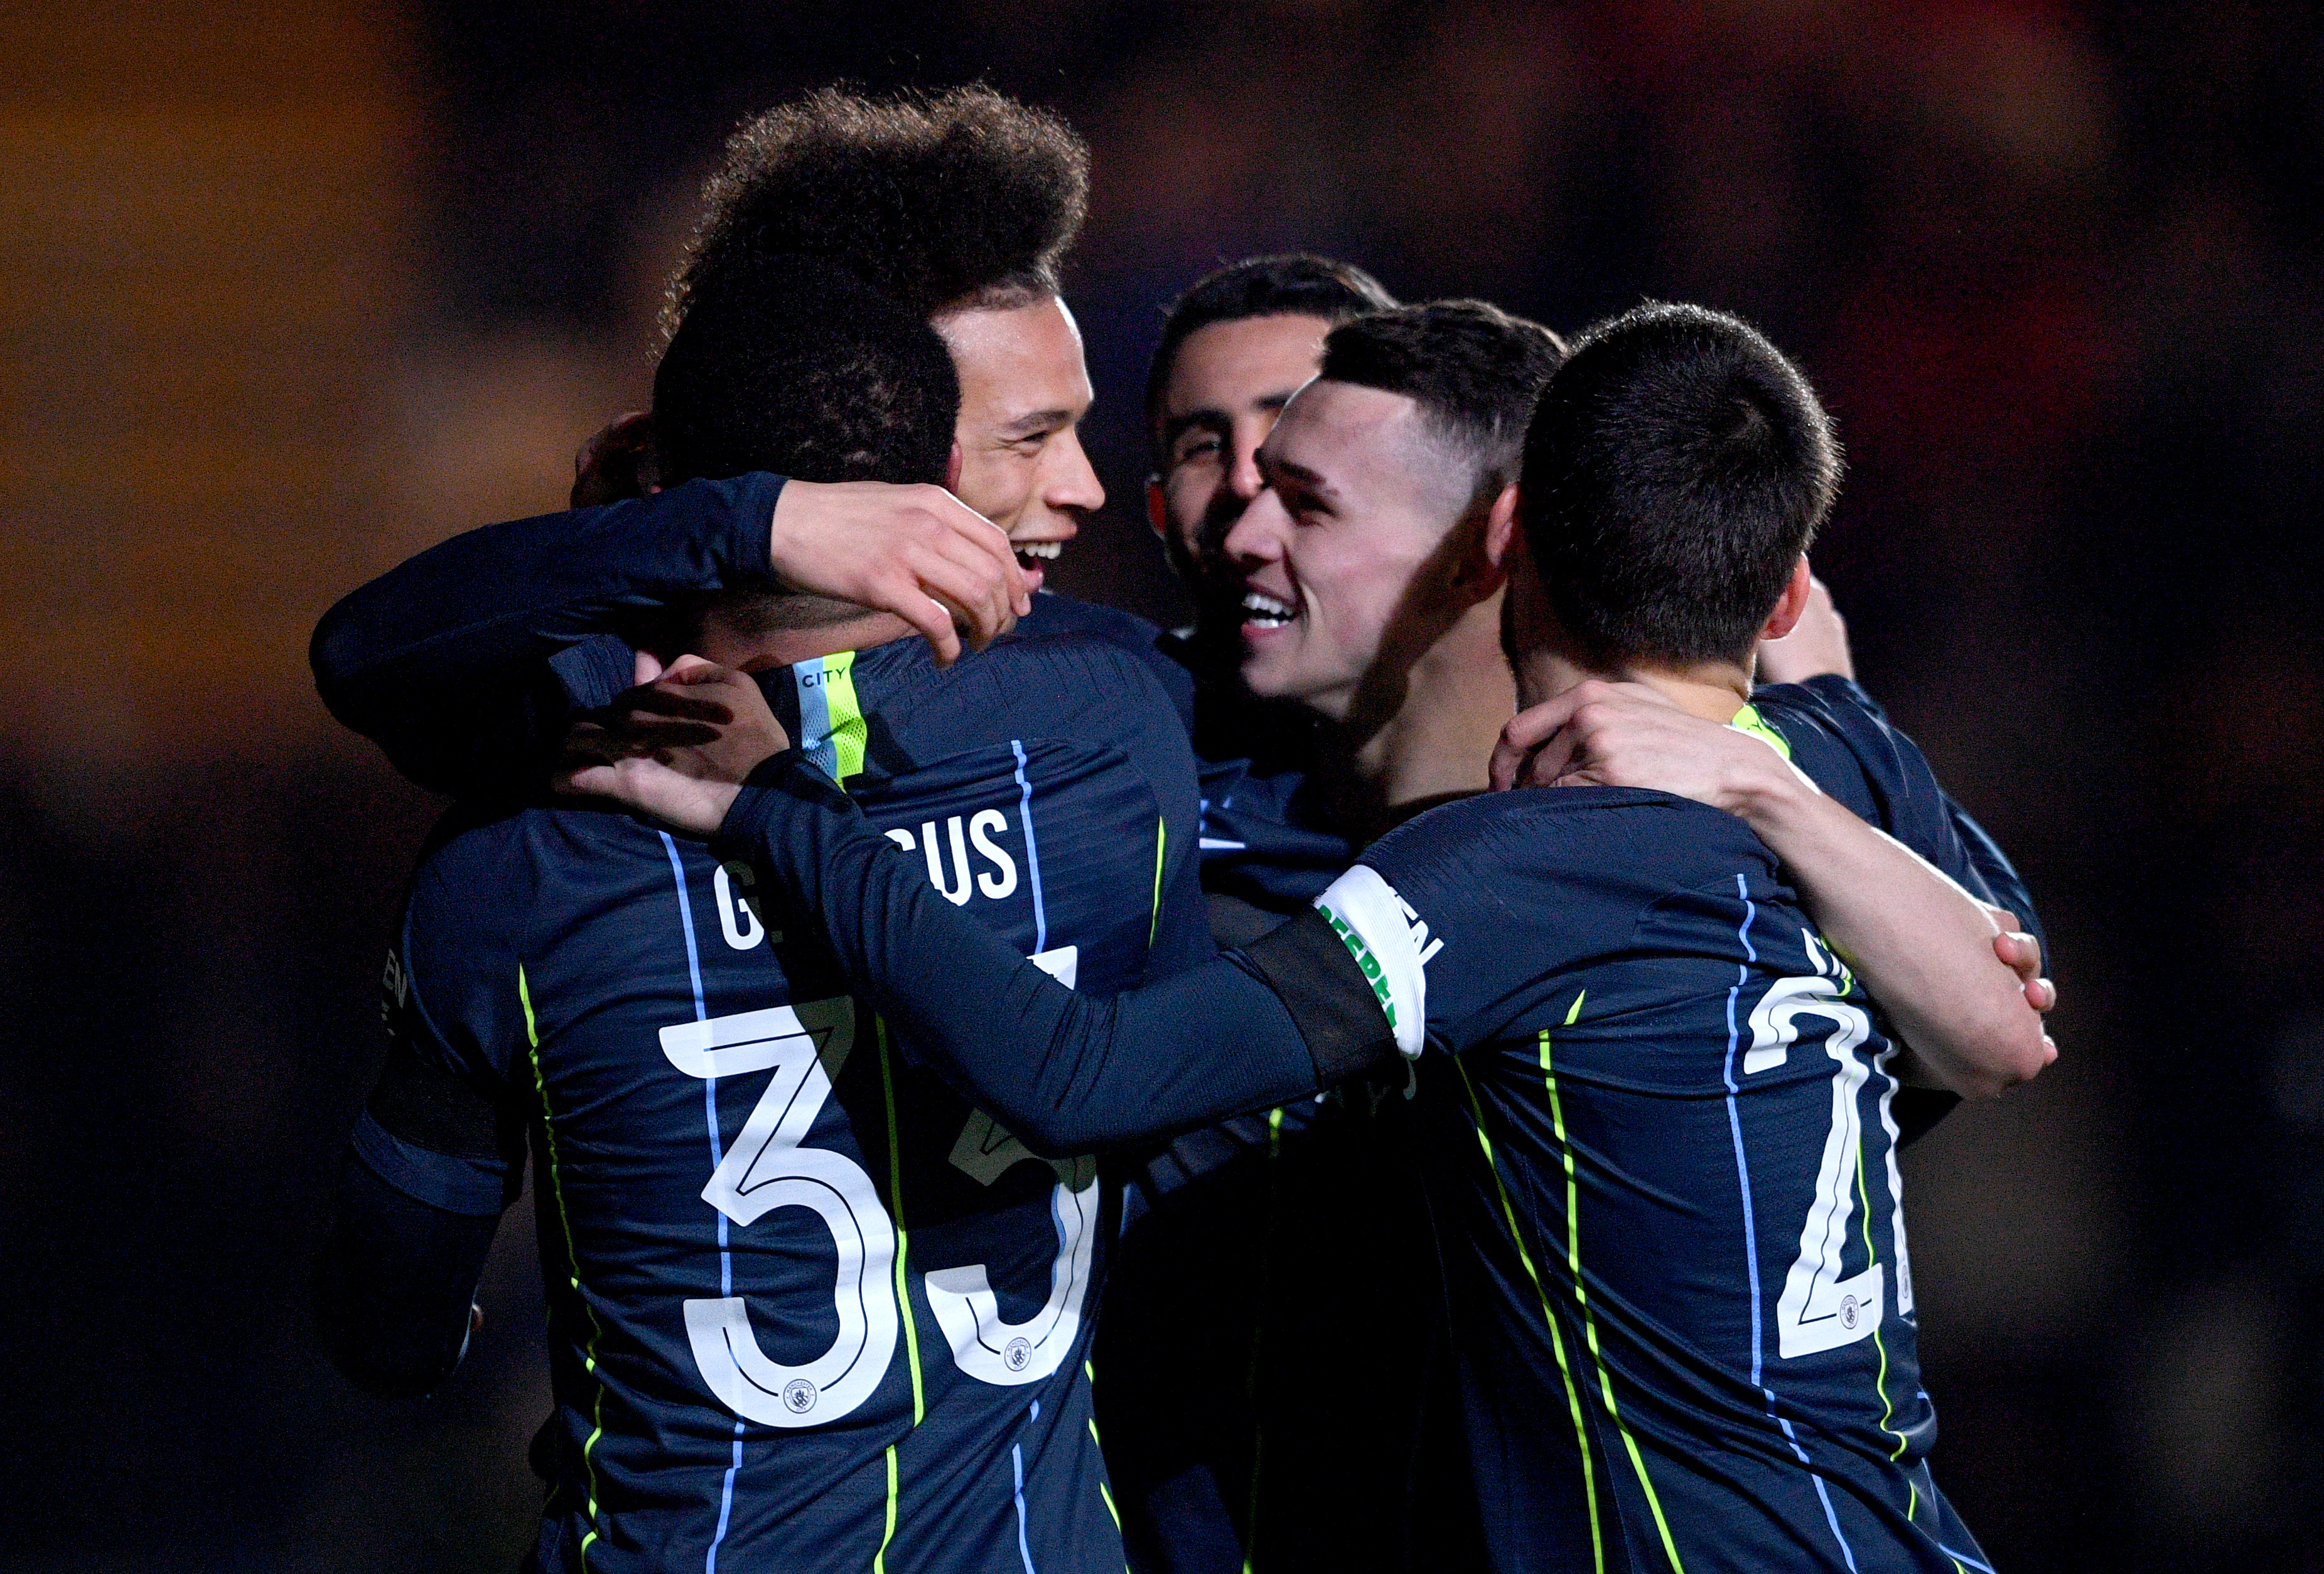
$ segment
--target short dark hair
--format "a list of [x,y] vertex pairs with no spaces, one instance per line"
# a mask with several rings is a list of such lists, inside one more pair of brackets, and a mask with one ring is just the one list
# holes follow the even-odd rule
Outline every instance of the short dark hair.
[[664,483],[767,471],[812,482],[865,480],[942,483],[945,479],[960,397],[956,373],[944,341],[926,319],[829,263],[807,256],[755,257],[707,281],[661,357],[654,382],[655,434]]
[[706,281],[742,256],[802,253],[837,264],[925,318],[965,307],[1013,305],[1058,291],[1057,268],[1084,221],[1088,184],[1088,148],[1060,118],[977,85],[934,96],[908,93],[876,97],[830,87],[746,120],[727,143],[724,162],[705,188],[705,213],[664,308],[665,329],[673,332]]
[[1554,332],[1482,301],[1460,299],[1402,307],[1354,318],[1333,329],[1324,339],[1321,377],[1411,397],[1419,406],[1424,421],[1449,446],[1472,458],[1476,468],[1474,496],[1494,495],[1517,479],[1528,423],[1540,391],[1564,357],[1564,346]]
[[1312,316],[1335,325],[1366,313],[1393,308],[1398,303],[1368,272],[1349,263],[1305,253],[1251,257],[1218,269],[1195,281],[1167,308],[1160,338],[1149,364],[1145,403],[1149,437],[1157,440],[1163,392],[1179,348],[1195,331],[1216,323],[1279,316]]
[[1527,438],[1521,484],[1521,520],[1551,607],[1585,659],[1601,667],[1644,659],[1679,664],[1744,658],[1836,495],[1842,459],[1828,418],[1802,373],[1757,330],[1735,317],[1693,306],[1647,303],[1588,330],[1544,391]]

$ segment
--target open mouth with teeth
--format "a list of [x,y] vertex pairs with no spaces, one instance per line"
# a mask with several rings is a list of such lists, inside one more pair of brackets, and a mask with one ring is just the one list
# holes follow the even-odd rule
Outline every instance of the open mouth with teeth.
[[1028,589],[1039,590],[1046,576],[1045,565],[1058,559],[1065,544],[1063,540],[1020,540],[1011,543],[1017,561],[1026,579]]
[[1247,591],[1242,599],[1243,621],[1246,628],[1254,631],[1271,631],[1287,626],[1298,618],[1298,611],[1293,606],[1257,591]]

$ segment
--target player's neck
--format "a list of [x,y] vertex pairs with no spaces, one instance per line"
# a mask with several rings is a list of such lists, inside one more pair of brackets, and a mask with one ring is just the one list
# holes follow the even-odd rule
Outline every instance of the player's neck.
[[1641,684],[1655,690],[1687,713],[1725,724],[1748,701],[1752,686],[1750,672],[1731,663],[1710,662],[1680,667],[1643,664],[1618,665],[1608,669],[1584,664],[1561,650],[1542,647],[1525,654],[1517,662],[1517,703],[1521,708],[1545,703],[1592,678]]
[[711,635],[703,641],[713,648],[697,652],[707,659],[739,670],[753,672],[812,659],[846,650],[864,649],[916,635],[916,631],[900,618],[883,612],[867,612],[864,616],[808,628],[768,630],[749,634]]
[[1321,772],[1335,819],[1366,842],[1434,802],[1486,791],[1494,741],[1515,711],[1515,685],[1498,648],[1499,602],[1497,598],[1473,608],[1406,667],[1400,704],[1370,728],[1345,723],[1332,730]]

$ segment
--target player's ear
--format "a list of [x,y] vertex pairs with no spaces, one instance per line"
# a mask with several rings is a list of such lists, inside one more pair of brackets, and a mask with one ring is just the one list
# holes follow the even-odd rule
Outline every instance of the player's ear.
[[1812,584],[1809,558],[1803,554],[1797,558],[1783,590],[1757,637],[1762,640],[1777,640],[1788,635],[1796,625],[1807,606]]
[[1499,570],[1505,574],[1508,568],[1508,556],[1517,533],[1517,520],[1520,498],[1518,486],[1513,483],[1504,487],[1495,500],[1487,516],[1481,545],[1487,559]]
[[1167,541],[1167,516],[1164,493],[1160,476],[1150,474],[1146,483],[1146,500],[1148,521],[1152,531],[1158,540]]
[[956,439],[951,446],[948,454],[945,481],[945,489],[957,494],[958,484],[964,464],[964,451]]
[[1509,555],[1517,536],[1517,487],[1513,483],[1504,486],[1486,511],[1458,569],[1461,578],[1477,586],[1479,600],[1494,593],[1507,582],[1510,566]]

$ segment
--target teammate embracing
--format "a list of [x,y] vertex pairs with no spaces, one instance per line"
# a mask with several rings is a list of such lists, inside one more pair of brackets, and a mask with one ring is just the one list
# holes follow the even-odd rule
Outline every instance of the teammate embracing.
[[[1803,550],[1831,502],[1838,461],[1821,410],[1790,364],[1739,322],[1691,308],[1647,307],[1591,332],[1551,383],[1526,446],[1522,549],[1500,531],[1512,584],[1508,644],[1521,697],[1570,712],[1550,768],[1572,787],[1472,797],[1425,813],[1380,839],[1306,916],[1183,979],[1102,1002],[1067,993],[948,910],[795,750],[733,782],[780,732],[754,720],[761,740],[586,769],[574,779],[690,828],[794,900],[794,921],[825,920],[848,977],[916,1032],[964,1047],[1039,1042],[1048,1055],[1102,1065],[1127,1043],[1167,1043],[1194,1065],[1353,1068],[1395,1047],[1417,1061],[1417,1141],[1460,1359],[1464,1453],[1496,1569],[1955,1569],[1984,1563],[1927,1472],[1934,1415],[1921,1387],[1891,1100],[1906,1068],[1962,1093],[1989,1093],[2037,1072],[2052,1054],[2014,974],[1979,954],[1992,930],[1984,909],[1857,817],[1868,815],[1965,874],[1970,862],[1920,756],[1868,714],[1804,704],[1773,721],[1748,710],[1754,641],[1784,632],[1809,596]],[[1609,711],[1645,709],[1644,731],[1726,739],[1651,790],[1602,751]],[[1870,999],[1848,960],[1887,954]],[[1945,945],[1894,950],[1907,919]]]
[[[341,1365],[380,1387],[424,1391],[458,1362],[483,1256],[532,1145],[557,1404],[547,1439],[552,1487],[534,1566],[545,1570],[752,1568],[1106,1570],[1122,1560],[1092,1411],[1087,1355],[1120,1198],[1085,1155],[1100,1137],[1186,1126],[1317,1084],[1181,1082],[1104,1104],[1028,1077],[1020,1051],[972,1061],[896,1036],[853,1003],[815,934],[782,928],[751,901],[751,871],[605,807],[553,801],[537,791],[467,800],[448,816],[415,875],[390,976],[393,1050],[346,1164],[322,1305]],[[1134,656],[1077,635],[1006,641],[946,672],[894,614],[770,587],[733,586],[666,604],[632,633],[654,666],[692,650],[758,673],[789,724],[962,911],[1071,986],[1122,989],[1210,954],[1194,872],[1194,770],[1175,708]],[[812,259],[773,256],[701,284],[656,379],[671,479],[774,468],[824,483],[945,481],[959,397],[945,345],[919,316]],[[683,729],[718,716],[678,704],[657,720]]]

